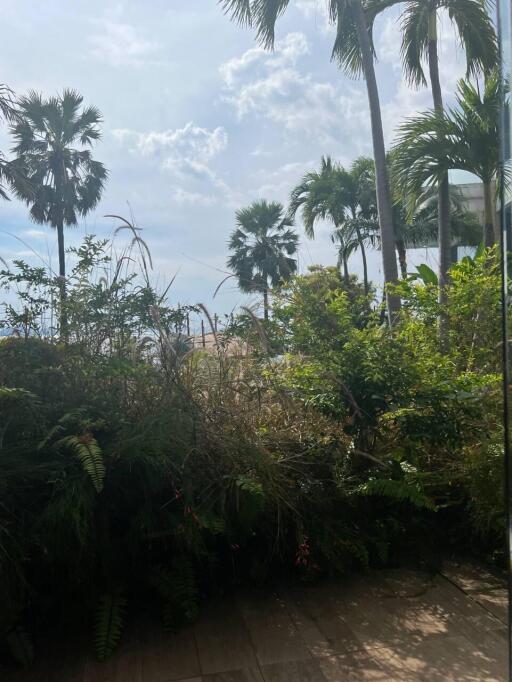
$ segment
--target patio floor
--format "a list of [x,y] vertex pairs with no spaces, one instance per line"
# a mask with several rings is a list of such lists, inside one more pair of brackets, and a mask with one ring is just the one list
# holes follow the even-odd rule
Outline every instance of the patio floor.
[[138,633],[129,633],[115,656],[106,663],[98,663],[93,658],[77,657],[63,650],[47,656],[44,664],[29,673],[17,673],[8,677],[9,682],[255,682],[306,682],[381,681],[478,682],[506,680],[506,590],[503,582],[495,576],[471,567],[451,564],[442,575],[431,576],[403,570],[375,572],[347,583],[289,589],[266,595],[245,594],[229,599],[207,604],[198,623],[174,635],[164,633],[154,625],[146,627],[139,623]]

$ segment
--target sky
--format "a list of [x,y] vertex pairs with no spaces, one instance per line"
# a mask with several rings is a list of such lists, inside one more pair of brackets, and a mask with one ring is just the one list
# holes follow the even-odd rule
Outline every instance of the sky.
[[[80,91],[86,104],[95,104],[103,114],[102,138],[94,147],[94,156],[108,167],[109,179],[98,208],[66,233],[67,245],[77,245],[87,232],[109,238],[117,224],[105,214],[133,216],[152,253],[155,285],[162,288],[175,276],[168,298],[172,304],[205,304],[212,312],[227,313],[254,300],[238,292],[233,279],[228,280],[213,299],[216,287],[226,274],[227,242],[235,224],[235,211],[261,198],[286,203],[292,188],[307,171],[317,168],[322,154],[348,165],[359,154],[371,155],[371,130],[364,82],[348,79],[329,58],[334,35],[327,23],[324,0],[294,0],[278,24],[275,52],[267,52],[257,45],[253,31],[236,26],[224,15],[216,0],[72,0],[45,0],[0,0],[3,27],[0,54],[0,80],[22,95],[32,88],[49,96],[69,87]],[[401,120],[432,105],[429,89],[412,90],[401,80],[399,15],[395,9],[379,19],[375,29],[378,79],[387,146]],[[56,234],[49,227],[30,223],[26,206],[14,200],[0,203],[0,255],[7,261],[18,257],[35,263],[34,251],[57,266]],[[300,272],[312,264],[334,265],[337,259],[328,224],[318,224],[314,241],[306,238],[298,218]],[[440,30],[442,87],[448,105],[458,82],[465,68],[447,19]],[[370,275],[378,284],[382,279],[379,252],[369,254]],[[435,251],[411,253],[411,261],[435,263]],[[0,149],[8,151],[11,144],[6,126],[0,127]],[[354,255],[350,263],[352,272],[361,273],[360,257]]]

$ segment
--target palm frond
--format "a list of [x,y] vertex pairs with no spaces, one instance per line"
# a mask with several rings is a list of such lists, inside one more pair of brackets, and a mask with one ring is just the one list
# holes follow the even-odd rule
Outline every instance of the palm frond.
[[497,35],[490,15],[485,0],[439,0],[439,4],[447,9],[450,19],[457,29],[457,34],[461,44],[465,51],[467,68],[467,76],[477,76],[481,73],[487,74],[496,69],[499,60],[498,55]]
[[226,14],[228,14],[234,21],[243,26],[252,26],[252,0],[219,0],[222,7]]
[[402,39],[401,52],[402,59],[406,80],[415,87],[426,86],[427,82],[422,65],[428,56],[429,30],[429,22],[432,6],[427,2],[412,1],[407,3],[401,18]]
[[236,212],[237,227],[231,235],[228,244],[229,248],[232,253],[227,262],[229,268],[236,275],[240,289],[245,292],[266,291],[270,285],[276,286],[291,276],[297,269],[297,261],[291,257],[296,253],[298,245],[298,235],[291,229],[294,220],[290,214],[285,213],[283,205],[276,202],[269,202],[262,200]]

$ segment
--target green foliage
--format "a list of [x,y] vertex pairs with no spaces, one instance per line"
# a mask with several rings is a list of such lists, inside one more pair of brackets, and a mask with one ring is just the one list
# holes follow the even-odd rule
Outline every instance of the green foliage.
[[150,582],[158,594],[161,601],[162,613],[165,628],[171,631],[184,624],[192,622],[197,618],[199,611],[199,594],[193,566],[187,559],[183,558],[174,563],[170,568],[156,567],[150,575]]
[[[477,86],[463,80],[459,82],[457,92],[457,107],[443,113],[428,111],[406,121],[399,129],[398,141],[393,151],[393,171],[402,196],[406,198],[411,215],[424,195],[425,187],[435,186],[446,172],[454,169],[463,170],[477,175],[486,186],[498,179],[500,171],[499,137],[500,89],[498,74],[494,72],[486,78],[483,93]],[[491,220],[491,216],[486,216],[487,221]]]
[[6,635],[6,642],[13,657],[23,668],[30,668],[34,659],[34,646],[31,638],[27,631],[22,626],[18,625]]
[[407,502],[418,509],[425,508],[433,511],[437,510],[435,504],[416,486],[404,480],[397,480],[385,478],[374,478],[369,480],[357,489],[357,494],[370,495],[375,495],[385,497],[401,502]]
[[81,436],[68,436],[56,442],[55,447],[60,447],[67,448],[76,454],[82,465],[84,470],[89,476],[97,493],[102,492],[105,475],[105,467],[103,461],[102,451],[96,440],[88,432]]
[[416,267],[418,275],[413,275],[413,279],[420,278],[424,285],[434,285],[436,288],[438,285],[438,276],[430,267],[425,264],[421,264]]
[[[109,245],[89,238],[80,249],[68,293],[69,343],[65,346],[28,336],[0,342],[0,470],[0,598],[5,607],[0,615],[2,635],[34,621],[45,625],[60,617],[95,620],[98,657],[110,656],[122,634],[126,601],[159,607],[166,627],[173,629],[196,619],[203,594],[237,584],[293,575],[304,581],[387,563],[464,539],[498,560],[503,554],[504,505],[495,491],[502,485],[499,443],[499,272],[495,251],[485,249],[453,266],[446,309],[451,331],[449,353],[440,354],[435,330],[439,309],[436,286],[425,268],[396,285],[405,304],[401,320],[392,330],[381,324],[380,312],[355,277],[346,282],[336,268],[313,267],[274,292],[274,318],[264,323],[250,315],[233,321],[231,336],[252,334],[248,354],[229,355],[229,344],[219,344],[218,352],[177,354],[170,337],[183,322],[183,310],[175,311],[151,287],[109,262]],[[97,273],[112,266],[112,273],[100,283]],[[456,537],[446,537],[447,518]]]
[[278,286],[289,278],[297,269],[296,255],[298,243],[298,236],[292,229],[293,221],[284,214],[284,208],[280,203],[261,201],[252,203],[249,207],[237,211],[236,216],[237,227],[232,234],[228,245],[232,253],[228,261],[228,266],[236,276],[240,290],[249,293],[260,292],[264,293],[264,317],[268,320],[268,308],[267,295],[269,288]]
[[120,592],[105,594],[100,598],[96,613],[95,628],[95,642],[96,654],[99,660],[103,661],[109,658],[114,652],[120,640],[124,625],[124,618],[126,606],[126,600]]
[[469,498],[469,508],[475,529],[481,541],[491,548],[498,548],[498,552],[503,555],[502,539],[505,533],[506,524],[505,511],[503,502],[504,494],[504,458],[503,447],[501,443],[492,441],[476,445],[466,450],[463,465],[464,478],[468,486]]
[[98,204],[107,172],[103,165],[93,159],[89,151],[83,148],[91,147],[100,136],[99,126],[102,120],[101,114],[95,107],[89,106],[79,111],[84,98],[76,91],[65,89],[62,94],[44,100],[41,94],[33,91],[19,100],[20,117],[10,128],[16,143],[13,150],[16,155],[13,165],[19,168],[28,181],[28,192],[25,183],[14,183],[14,189],[17,195],[29,205],[31,218],[37,223],[47,223],[56,228],[63,225],[75,225],[79,215],[84,215]]

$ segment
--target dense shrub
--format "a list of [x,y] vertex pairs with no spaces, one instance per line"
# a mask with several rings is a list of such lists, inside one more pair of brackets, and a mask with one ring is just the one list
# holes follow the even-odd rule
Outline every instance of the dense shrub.
[[[449,353],[439,353],[434,322],[437,312],[435,290],[413,279],[400,285],[406,308],[399,326],[391,331],[380,323],[380,313],[355,281],[343,284],[335,270],[315,268],[310,274],[293,278],[274,298],[274,319],[265,325],[248,313],[232,325],[231,333],[249,333],[252,353],[236,357],[220,342],[216,353],[192,352],[181,334],[185,311],[169,309],[149,284],[146,250],[139,243],[143,274],[123,269],[124,259],[111,264],[109,244],[89,238],[75,254],[77,260],[67,293],[68,344],[58,344],[43,336],[39,316],[48,313],[40,291],[28,333],[0,342],[0,564],[1,634],[19,658],[31,658],[25,632],[81,614],[95,624],[97,656],[104,658],[111,654],[121,635],[125,613],[135,603],[156,606],[169,628],[195,618],[202,595],[241,581],[261,581],[291,575],[303,580],[397,561],[407,553],[432,561],[433,546],[478,538],[483,552],[498,554],[502,547],[501,454],[499,447],[498,277],[492,252],[453,268],[448,311],[452,333]],[[12,283],[12,273],[3,273],[5,285]],[[453,532],[447,535],[443,527],[448,519]]]

